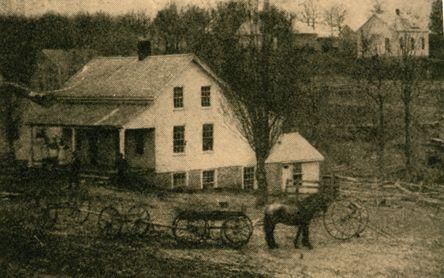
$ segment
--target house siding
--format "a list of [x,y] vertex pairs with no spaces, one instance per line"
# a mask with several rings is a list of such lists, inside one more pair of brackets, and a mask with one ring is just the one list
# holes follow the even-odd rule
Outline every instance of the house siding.
[[266,164],[267,182],[268,186],[268,190],[274,192],[281,191],[282,170],[283,164],[279,163],[269,163],[271,164]]
[[[224,98],[217,83],[212,79],[199,67],[193,64],[188,70],[170,84],[157,98],[152,108],[154,115],[163,115],[155,118],[156,132],[155,136],[156,144],[155,152],[156,162],[156,172],[165,172],[186,171],[204,169],[213,169],[238,165],[248,165],[254,163],[254,154],[247,142],[224,112]],[[173,154],[173,126],[185,125],[185,135],[186,145],[184,154]],[[213,151],[207,152],[202,151],[202,125],[211,123],[214,127],[214,142]],[[173,109],[173,87],[184,87],[184,107],[180,109]],[[201,107],[201,86],[211,86],[211,107]]]
[[242,188],[242,175],[243,167],[226,167],[218,169],[217,174],[217,181],[218,187],[225,188],[239,189]]
[[[402,54],[399,41],[402,36],[408,37],[408,39],[413,38],[415,41],[415,49],[411,51],[413,56],[429,56],[429,35],[427,31],[413,31],[399,32],[392,29],[384,22],[377,17],[373,17],[362,26],[358,32],[357,50],[359,57],[363,56],[363,48],[362,39],[365,37],[372,38],[373,41],[371,45],[372,50],[371,55],[375,54],[382,55],[386,54],[385,43],[386,38],[390,38],[390,43],[391,53],[388,55],[397,56],[403,55]],[[423,37],[425,41],[425,48],[421,49],[420,40]]]

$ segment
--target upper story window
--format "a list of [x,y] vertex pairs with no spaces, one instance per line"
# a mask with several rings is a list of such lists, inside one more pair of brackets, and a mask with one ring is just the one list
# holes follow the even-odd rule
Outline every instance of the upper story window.
[[385,38],[385,51],[386,53],[390,53],[391,51],[391,45],[390,38]]
[[203,151],[211,151],[213,150],[214,140],[213,134],[214,132],[213,124],[204,124],[203,126],[202,133]]
[[423,37],[421,37],[420,41],[421,45],[421,49],[424,50],[425,48],[425,38]]
[[173,152],[176,153],[183,153],[185,150],[185,126],[174,126],[173,131]]
[[204,107],[210,107],[211,105],[211,87],[209,86],[205,86],[201,87],[201,106]]
[[404,39],[402,36],[399,40],[400,45],[400,49],[404,49]]
[[175,87],[174,90],[173,94],[173,98],[174,108],[183,108],[184,106],[184,100],[183,91],[183,87]]

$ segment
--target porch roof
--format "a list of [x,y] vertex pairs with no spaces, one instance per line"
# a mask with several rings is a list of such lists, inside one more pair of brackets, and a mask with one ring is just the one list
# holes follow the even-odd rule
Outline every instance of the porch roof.
[[319,162],[324,160],[324,158],[320,152],[316,149],[304,138],[297,132],[283,134],[278,141],[271,151],[270,155],[266,161],[268,163],[282,163],[305,162]]
[[70,103],[58,103],[48,107],[37,109],[29,116],[26,123],[30,125],[61,126],[98,126],[121,127],[132,120],[132,119],[148,109],[150,105],[133,105],[111,104],[86,104]]

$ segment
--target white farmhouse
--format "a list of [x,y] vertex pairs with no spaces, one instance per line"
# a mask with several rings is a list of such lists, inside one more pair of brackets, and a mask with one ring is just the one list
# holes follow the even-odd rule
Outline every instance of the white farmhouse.
[[[39,165],[50,153],[47,145],[63,145],[69,154],[75,151],[79,154],[85,171],[114,173],[116,158],[119,153],[125,157],[131,169],[146,173],[154,178],[155,184],[166,188],[187,187],[197,189],[220,188],[255,189],[255,154],[222,107],[227,104],[224,96],[223,83],[199,58],[192,54],[154,56],[150,54],[149,43],[139,43],[139,57],[103,57],[93,59],[68,81],[63,89],[53,94],[53,105],[36,109],[27,120],[28,132],[22,139],[29,143],[19,153],[33,165]],[[269,184],[273,190],[286,190],[286,186],[292,183],[303,183],[302,191],[313,190],[319,182],[320,162],[324,160],[322,155],[296,132],[281,137],[267,161]]]
[[429,56],[429,32],[427,26],[423,23],[403,15],[398,8],[393,14],[385,12],[381,14],[373,14],[358,30],[358,39],[357,43],[358,57],[364,56],[377,55],[400,56],[403,54],[407,54],[411,56]]

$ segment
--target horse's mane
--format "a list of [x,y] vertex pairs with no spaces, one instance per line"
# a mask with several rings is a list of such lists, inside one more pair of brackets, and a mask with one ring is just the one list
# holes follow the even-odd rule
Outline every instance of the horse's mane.
[[314,193],[297,203],[297,207],[301,210],[311,214],[312,213],[316,213],[320,211],[324,211],[325,212],[332,201],[333,201],[335,193],[333,192],[322,191],[324,190]]

